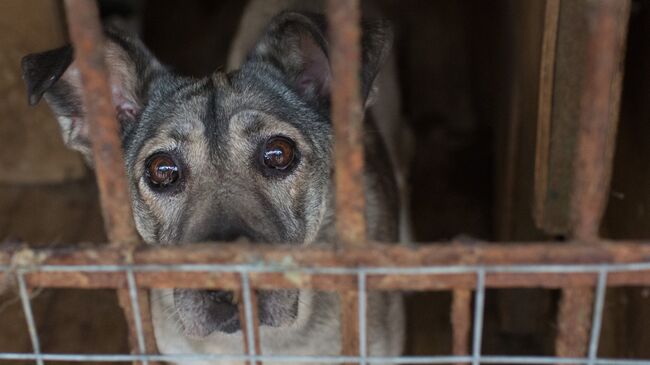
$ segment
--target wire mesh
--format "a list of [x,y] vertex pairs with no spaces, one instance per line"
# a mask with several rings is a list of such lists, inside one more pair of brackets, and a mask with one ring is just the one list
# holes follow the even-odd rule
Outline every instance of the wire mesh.
[[[650,263],[639,262],[624,264],[568,264],[534,265],[459,265],[398,268],[394,267],[300,267],[282,267],[258,263],[235,265],[222,264],[150,265],[145,264],[123,265],[34,265],[16,270],[15,274],[33,346],[33,353],[0,353],[0,361],[33,360],[40,364],[46,361],[98,362],[167,361],[185,361],[189,362],[212,361],[216,363],[228,361],[282,363],[348,363],[371,364],[382,363],[411,364],[428,363],[432,364],[455,363],[478,365],[498,363],[511,364],[550,364],[559,363],[595,365],[599,364],[650,365],[650,360],[636,359],[615,359],[598,357],[599,340],[609,273],[622,272],[650,273]],[[248,342],[248,353],[218,354],[146,354],[141,322],[137,325],[140,354],[67,354],[41,353],[38,335],[25,279],[32,272],[61,272],[72,273],[80,272],[118,272],[126,275],[136,319],[140,321],[136,284],[137,273],[159,271],[178,272],[237,273],[241,278],[245,315],[246,337],[242,340]],[[485,304],[485,290],[490,287],[485,277],[499,273],[520,274],[543,273],[586,273],[597,275],[592,327],[588,355],[583,358],[573,358],[542,356],[483,355],[481,350]],[[470,273],[475,275],[472,353],[466,356],[419,356],[377,357],[367,352],[367,280],[374,275],[409,275],[422,278],[446,275],[451,273]],[[249,280],[249,274],[298,273],[309,275],[325,274],[356,277],[359,293],[359,343],[358,356],[300,356],[256,353],[253,326],[253,304],[251,294],[254,289]],[[5,265],[0,268],[8,273],[12,267]],[[644,279],[650,286],[650,276],[645,275]]]

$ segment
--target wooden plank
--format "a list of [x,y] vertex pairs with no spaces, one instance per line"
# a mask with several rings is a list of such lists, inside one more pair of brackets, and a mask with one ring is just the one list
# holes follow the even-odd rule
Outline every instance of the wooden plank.
[[539,81],[536,147],[535,163],[533,213],[537,226],[548,231],[553,231],[552,227],[547,220],[554,218],[547,217],[547,207],[546,203],[548,191],[549,159],[550,158],[552,114],[554,78],[555,74],[556,53],[560,0],[547,0],[545,9]]

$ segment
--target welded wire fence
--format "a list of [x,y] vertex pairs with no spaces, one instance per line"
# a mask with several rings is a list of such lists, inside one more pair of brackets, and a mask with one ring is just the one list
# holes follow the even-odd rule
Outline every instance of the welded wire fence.
[[[342,266],[320,267],[295,267],[281,263],[269,264],[259,262],[252,264],[170,264],[94,265],[63,265],[45,264],[29,267],[0,267],[5,272],[13,271],[17,279],[18,287],[34,351],[30,354],[20,353],[0,353],[0,360],[34,360],[39,364],[45,361],[68,361],[91,362],[117,361],[121,362],[140,361],[228,361],[300,363],[430,363],[434,364],[449,363],[479,364],[483,363],[534,364],[564,363],[571,364],[650,364],[650,360],[610,359],[598,357],[599,341],[604,309],[605,297],[609,276],[623,275],[608,285],[650,284],[650,263],[570,264],[486,265],[438,265],[407,267],[346,267]],[[483,355],[481,351],[486,288],[519,285],[517,277],[530,274],[559,275],[584,274],[595,282],[595,294],[592,324],[587,356],[580,358],[566,358],[543,356],[505,356]],[[174,354],[168,355],[146,354],[145,337],[142,328],[141,309],[139,305],[137,275],[162,272],[179,273],[234,273],[240,278],[238,286],[242,291],[245,331],[246,353],[218,354]],[[389,276],[408,276],[410,280],[434,282],[447,275],[466,275],[473,280],[474,299],[471,352],[465,356],[429,356],[373,357],[367,351],[367,291],[382,286],[377,280],[369,288],[368,281]],[[294,277],[298,274],[306,279],[294,281],[296,285],[311,283],[307,278],[319,275],[349,278],[347,282],[340,281],[341,286],[355,286],[359,293],[358,300],[359,345],[356,356],[313,356],[267,355],[258,352],[260,347],[256,342],[260,341],[253,327],[256,306],[252,299],[253,287],[251,277],[258,278],[277,273]],[[31,307],[26,277],[35,273],[78,273],[103,274],[109,273],[125,277],[136,320],[137,355],[117,354],[45,354],[40,352],[40,342]],[[511,283],[485,279],[503,276],[513,278]],[[547,283],[550,288],[558,284],[570,285],[568,280]],[[337,289],[335,283],[330,289]]]

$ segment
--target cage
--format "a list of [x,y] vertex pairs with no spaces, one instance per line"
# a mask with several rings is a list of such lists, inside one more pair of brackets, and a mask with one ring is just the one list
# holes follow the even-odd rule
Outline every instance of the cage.
[[[0,292],[5,300],[0,316],[0,363],[121,363],[152,364],[168,362],[250,363],[563,364],[650,364],[648,294],[650,259],[648,237],[648,91],[650,87],[647,69],[650,2],[617,0],[475,1],[387,1],[326,0],[332,71],[332,123],[334,127],[337,239],[334,245],[302,247],[243,243],[211,243],[157,247],[142,244],[134,224],[121,149],[102,52],[102,22],[116,16],[128,19],[156,55],[185,75],[200,76],[226,62],[227,50],[248,7],[242,2],[108,1],[67,0],[63,2],[7,1],[0,6],[7,50],[2,69],[17,70],[19,57],[63,41],[67,27],[83,82],[85,106],[91,121],[97,187],[78,157],[45,143],[50,126],[18,133],[10,121],[14,117],[35,128],[24,103],[24,90],[17,77],[7,76],[6,119],[0,124],[9,138],[1,157],[11,173],[0,181],[8,190],[1,199],[7,238],[0,251]],[[359,94],[360,18],[365,13],[381,13],[396,25],[395,52],[404,127],[412,132],[401,144],[410,194],[407,198],[415,244],[372,243],[367,237],[363,186],[362,101]],[[152,321],[149,290],[153,288],[227,289],[242,298],[237,304],[242,336],[241,352],[159,354]],[[265,353],[260,333],[259,290],[295,288],[336,292],[339,296],[341,343],[339,352],[331,355]],[[407,321],[405,354],[397,357],[374,356],[369,352],[368,292],[405,291]],[[96,241],[92,244],[23,242],[23,236]],[[98,192],[102,206],[88,199]],[[78,227],[59,236],[65,225]]]

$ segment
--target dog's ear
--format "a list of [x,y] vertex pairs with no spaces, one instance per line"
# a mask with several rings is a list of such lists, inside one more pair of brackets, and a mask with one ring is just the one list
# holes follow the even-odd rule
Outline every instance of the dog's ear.
[[[267,62],[278,68],[297,92],[307,100],[321,104],[329,102],[330,82],[332,75],[329,57],[329,43],[327,36],[326,19],[321,15],[291,12],[286,12],[275,17],[251,54],[248,60]],[[392,31],[387,21],[377,20],[362,20],[362,63],[361,78],[362,96],[365,101],[370,92],[375,78],[392,45]]]
[[[26,83],[29,105],[35,105],[43,96],[53,111],[60,125],[64,141],[68,147],[82,152],[88,161],[92,160],[89,132],[82,101],[82,91],[80,75],[75,63],[73,48],[69,45],[57,49],[25,56],[21,62],[23,77]],[[113,30],[107,30],[104,48],[105,59],[108,70],[113,103],[115,107],[117,118],[123,130],[135,124],[146,102],[146,82],[153,71],[161,66],[142,44],[138,40],[121,34]]]

